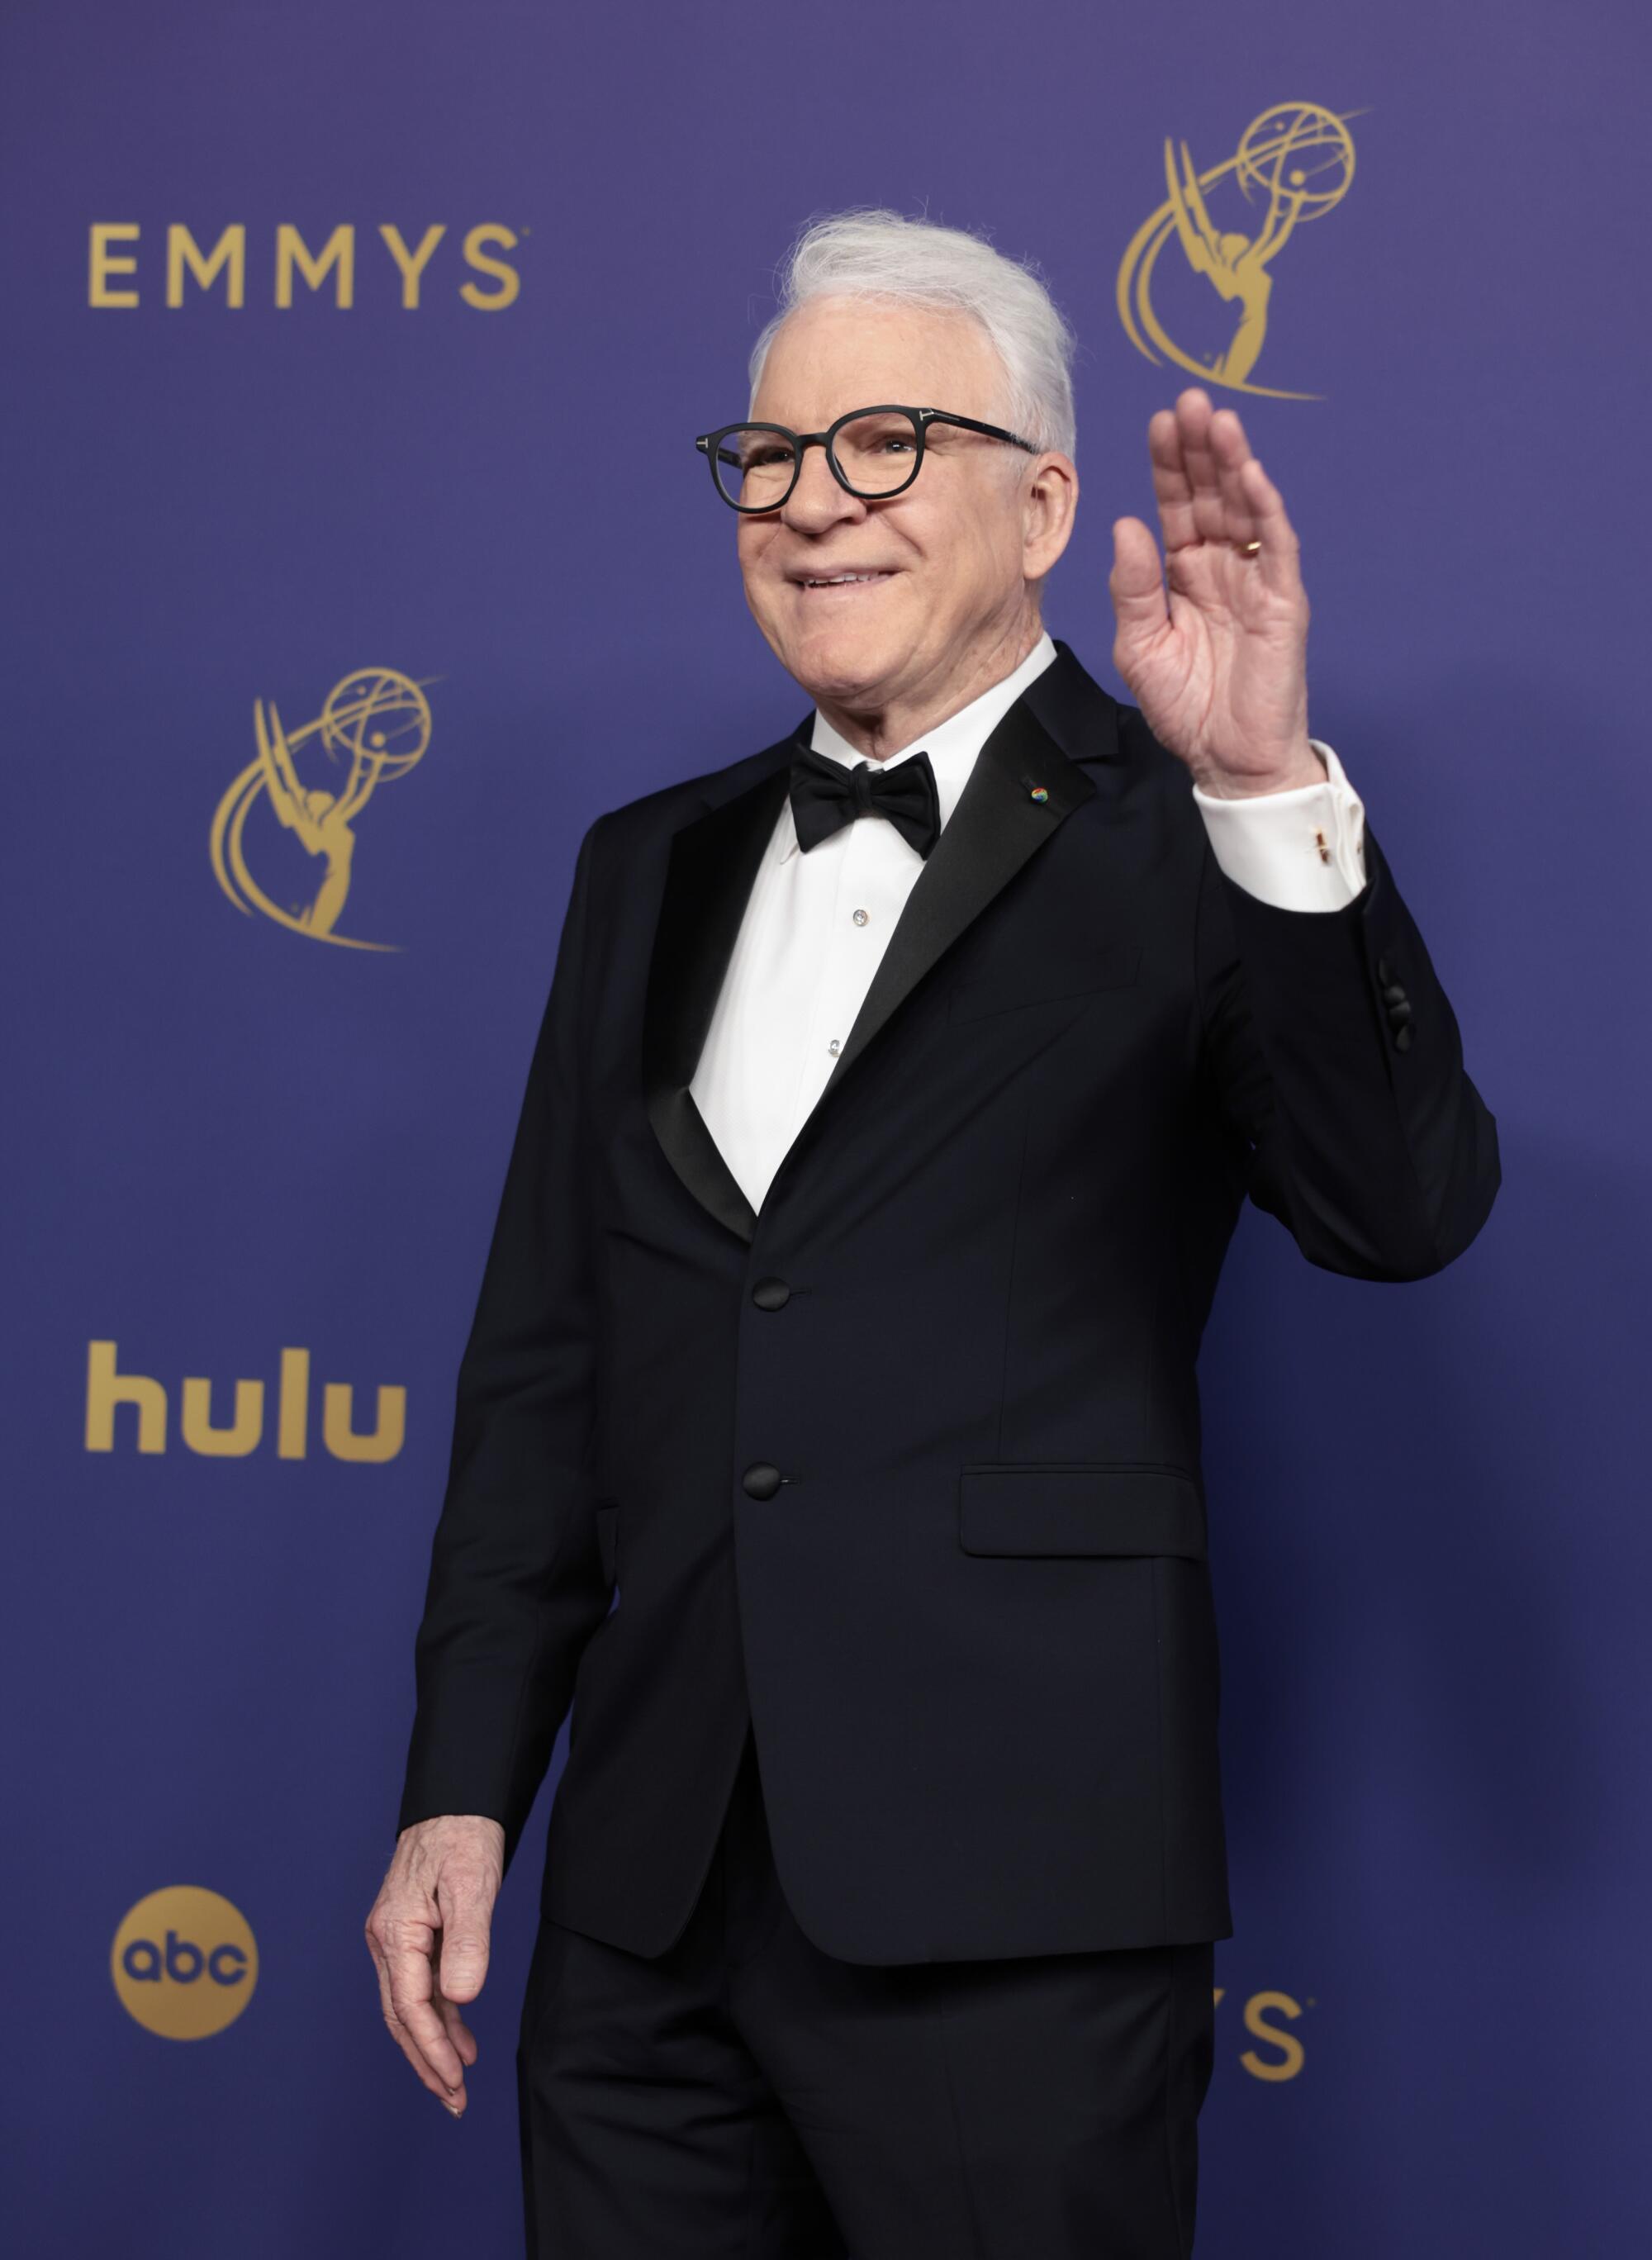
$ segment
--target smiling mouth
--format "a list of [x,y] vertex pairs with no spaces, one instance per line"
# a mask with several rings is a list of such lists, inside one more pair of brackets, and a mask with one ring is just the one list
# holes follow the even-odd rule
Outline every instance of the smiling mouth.
[[848,572],[828,576],[806,576],[796,584],[809,591],[874,584],[893,577],[892,573],[882,570]]

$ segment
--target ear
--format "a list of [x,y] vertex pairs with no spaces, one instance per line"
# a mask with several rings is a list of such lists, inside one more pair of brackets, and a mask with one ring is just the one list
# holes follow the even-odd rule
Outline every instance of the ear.
[[1076,468],[1070,456],[1051,449],[1035,458],[1025,480],[1022,494],[1024,578],[1041,582],[1065,551],[1073,529],[1079,490]]

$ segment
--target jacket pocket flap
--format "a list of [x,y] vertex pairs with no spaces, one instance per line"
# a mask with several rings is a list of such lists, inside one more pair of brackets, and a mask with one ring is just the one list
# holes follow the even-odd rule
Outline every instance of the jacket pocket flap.
[[959,1538],[963,1552],[987,1556],[1180,1556],[1198,1559],[1205,1556],[1205,1520],[1200,1486],[1190,1474],[1164,1465],[1112,1463],[976,1464],[962,1470],[959,1494]]

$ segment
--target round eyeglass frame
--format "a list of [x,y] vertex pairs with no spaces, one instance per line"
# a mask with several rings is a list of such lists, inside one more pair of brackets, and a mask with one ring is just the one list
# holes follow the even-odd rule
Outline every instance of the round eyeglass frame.
[[[822,446],[832,474],[844,490],[860,500],[882,501],[905,491],[917,478],[924,459],[927,426],[937,422],[965,429],[1033,454],[1041,452],[1035,444],[1002,427],[937,408],[885,403],[859,407],[842,415],[823,432],[802,434],[779,424],[745,419],[697,437],[695,445],[706,458],[718,497],[740,514],[770,514],[786,505],[800,476],[805,452],[810,446]],[[851,484],[836,460],[835,436],[844,426],[862,418],[876,414],[901,414],[911,419],[917,437],[912,469],[898,485],[868,492]],[[730,433],[740,431],[770,432],[793,443],[792,476],[784,492],[775,500],[757,506],[733,501],[719,476],[719,448]]]

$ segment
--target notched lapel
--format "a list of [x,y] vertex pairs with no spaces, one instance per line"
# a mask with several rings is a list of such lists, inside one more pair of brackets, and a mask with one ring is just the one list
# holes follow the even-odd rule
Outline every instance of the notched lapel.
[[847,1070],[925,976],[1076,807],[1096,792],[1094,779],[1062,751],[1023,697],[1003,719],[983,745],[955,807],[911,890],[850,1033],[817,1103],[816,1113],[829,1102]]
[[790,747],[777,767],[740,794],[691,821],[674,835],[650,965],[644,1014],[644,1095],[649,1119],[666,1157],[688,1189],[712,1215],[748,1242],[755,1234],[755,1212],[722,1156],[690,1091],[753,883],[789,788]]
[[[1056,662],[1036,679],[985,741],[955,808],[916,880],[832,1074],[783,1163],[789,1166],[814,1135],[846,1074],[927,973],[1075,810],[1097,791],[1096,780],[1063,747],[1079,750],[1086,765],[1118,757],[1117,709],[1059,640]],[[747,1242],[755,1236],[755,1214],[714,1141],[690,1091],[758,868],[789,789],[790,755],[807,737],[807,721],[794,737],[771,748],[775,765],[754,784],[684,826],[674,837],[650,966],[644,1016],[644,1084],[647,1111],[659,1143],[676,1175],[708,1212]]]

